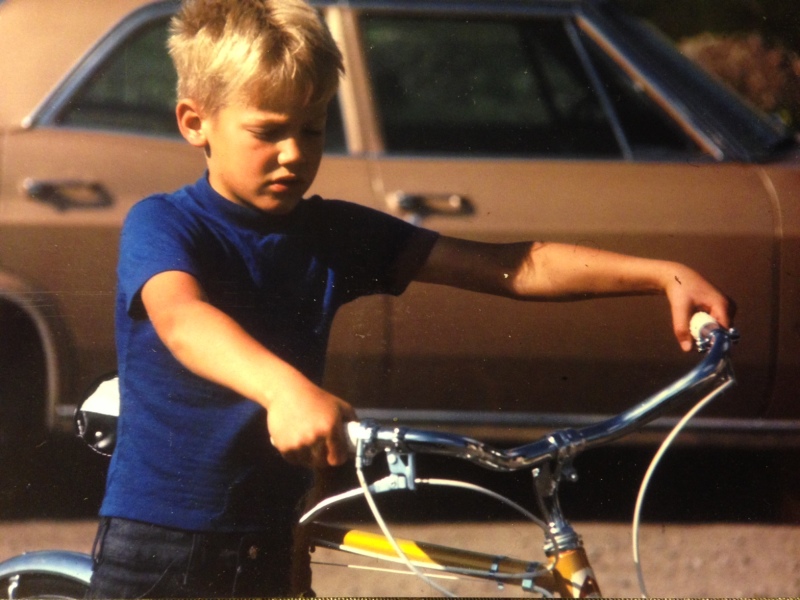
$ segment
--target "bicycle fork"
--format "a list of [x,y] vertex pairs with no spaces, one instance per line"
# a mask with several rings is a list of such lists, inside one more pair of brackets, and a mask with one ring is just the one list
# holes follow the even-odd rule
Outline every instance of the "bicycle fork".
[[534,488],[542,515],[549,528],[549,533],[544,545],[544,550],[549,559],[553,578],[552,587],[561,597],[582,598],[593,598],[602,597],[594,572],[589,562],[580,537],[563,515],[558,496],[558,487],[563,476],[574,482],[578,476],[571,464],[571,460],[556,461],[555,472],[549,462],[532,470]]

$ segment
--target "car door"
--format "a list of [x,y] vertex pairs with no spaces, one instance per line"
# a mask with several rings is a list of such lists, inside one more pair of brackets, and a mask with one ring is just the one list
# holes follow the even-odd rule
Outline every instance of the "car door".
[[[75,375],[68,396],[82,393],[93,379],[116,368],[113,333],[115,275],[119,232],[125,215],[134,203],[152,193],[172,191],[199,178],[206,168],[202,153],[188,144],[178,134],[174,115],[176,75],[166,50],[167,28],[175,3],[158,3],[128,15],[82,61],[40,109],[32,126],[9,135],[4,151],[3,196],[0,205],[0,234],[2,241],[2,267],[48,298],[48,306],[40,306],[60,320],[73,351],[66,358],[73,362],[61,375]],[[374,198],[364,159],[348,158],[337,100],[330,109],[326,154],[313,190],[371,204]],[[369,365],[380,365],[381,358],[368,359],[370,351],[385,352],[385,346],[373,332],[383,333],[384,304],[378,301],[372,309],[367,303],[357,306],[350,319],[343,317],[342,326],[347,333],[334,345],[339,355],[358,356],[361,376],[366,378]]]
[[[373,163],[377,199],[390,211],[447,235],[490,241],[552,240],[684,262],[700,271],[736,299],[748,343],[737,356],[741,386],[721,409],[728,416],[756,415],[766,398],[774,284],[773,259],[776,215],[757,171],[749,165],[716,162],[699,144],[700,139],[678,126],[647,92],[586,37],[571,13],[551,8],[546,12],[502,15],[383,10],[362,13],[358,19],[365,68],[375,100],[380,144]],[[672,336],[668,306],[663,297],[605,299],[586,302],[528,304],[416,283],[402,298],[392,302],[389,337],[392,351],[379,401],[391,411],[445,410],[450,421],[536,423],[546,416],[615,412],[673,378],[695,358],[682,355]]]

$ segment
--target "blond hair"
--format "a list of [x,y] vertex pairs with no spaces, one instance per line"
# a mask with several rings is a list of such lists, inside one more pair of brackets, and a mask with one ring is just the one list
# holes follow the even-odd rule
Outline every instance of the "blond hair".
[[193,99],[204,110],[213,114],[226,105],[238,102],[276,103],[299,99],[308,104],[327,102],[337,92],[339,76],[343,71],[341,54],[318,12],[302,0],[184,0],[179,11],[172,20],[168,47],[178,74],[178,99]]

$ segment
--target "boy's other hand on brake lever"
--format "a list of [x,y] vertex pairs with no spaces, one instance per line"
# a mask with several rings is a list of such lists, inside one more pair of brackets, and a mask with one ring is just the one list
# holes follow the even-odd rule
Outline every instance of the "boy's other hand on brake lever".
[[309,467],[318,468],[342,465],[348,459],[348,447],[344,429],[345,423],[356,418],[355,412],[351,405],[308,381],[308,386],[297,395],[285,395],[271,403],[267,415],[267,425],[272,444],[288,462]]
[[690,331],[689,325],[692,315],[700,311],[707,312],[725,328],[731,328],[735,311],[735,303],[693,270],[683,265],[669,262],[665,270],[664,291],[670,303],[674,332],[683,351],[690,351],[694,344]]

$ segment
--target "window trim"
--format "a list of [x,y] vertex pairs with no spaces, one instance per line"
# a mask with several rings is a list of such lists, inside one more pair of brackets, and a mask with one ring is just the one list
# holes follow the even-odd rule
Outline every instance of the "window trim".
[[635,157],[622,125],[621,121],[598,72],[591,59],[587,50],[578,33],[574,18],[563,20],[569,38],[577,52],[580,61],[591,83],[603,109],[608,117],[612,130],[621,150],[622,160],[627,161],[633,161]]
[[26,128],[41,126],[59,126],[56,121],[58,116],[74,96],[91,77],[99,66],[117,49],[124,40],[147,24],[175,13],[179,5],[178,0],[167,0],[158,3],[145,6],[128,14],[89,50],[80,61],[65,77],[23,123]]
[[684,131],[701,149],[718,161],[724,160],[724,154],[720,147],[699,127],[692,120],[690,116],[680,109],[678,103],[670,100],[670,96],[656,80],[645,77],[635,64],[616,47],[608,36],[594,23],[579,15],[577,22],[578,27],[605,51],[608,56],[613,60],[636,82],[643,87],[645,91]]

